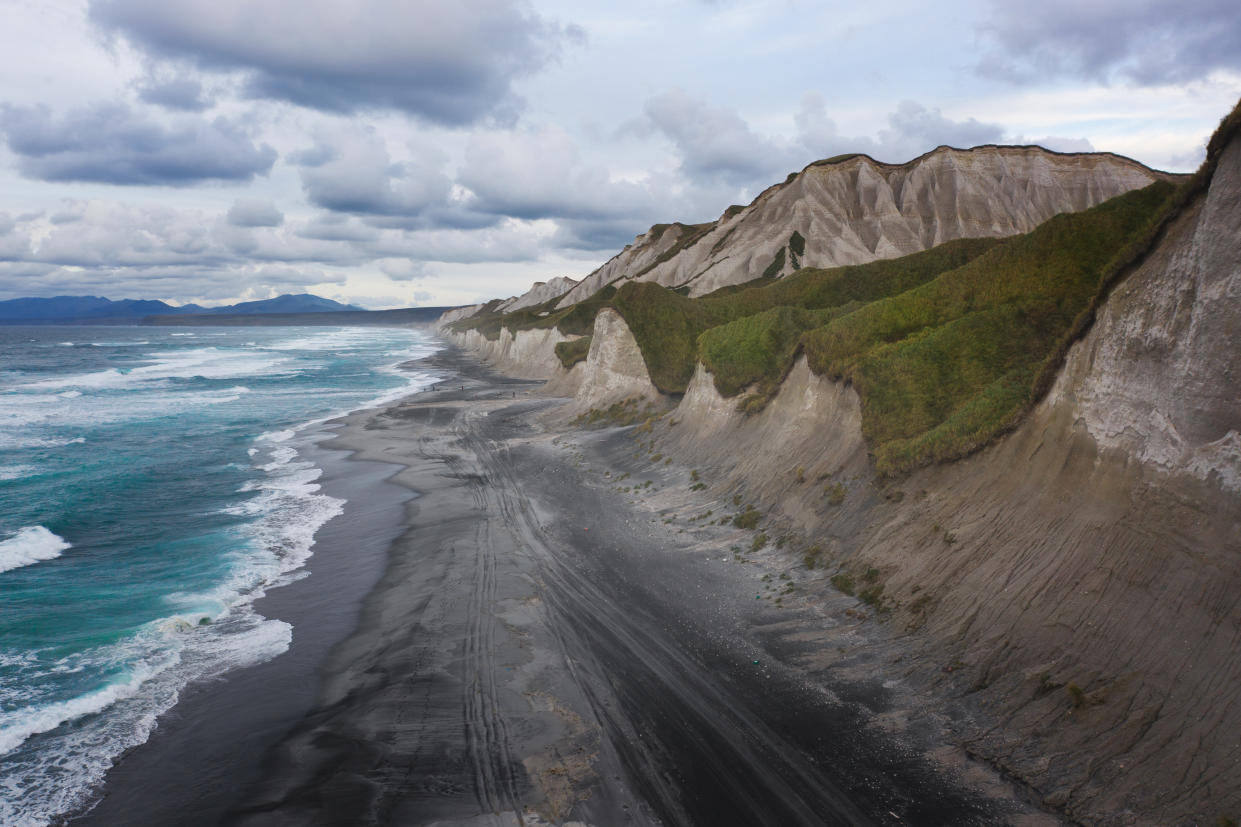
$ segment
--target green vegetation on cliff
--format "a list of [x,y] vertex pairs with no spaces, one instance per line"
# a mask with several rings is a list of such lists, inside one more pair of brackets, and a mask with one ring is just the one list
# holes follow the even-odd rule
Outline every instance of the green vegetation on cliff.
[[570,368],[579,362],[586,360],[592,340],[592,336],[584,336],[577,339],[556,343],[555,352],[561,363],[566,368]]
[[[862,401],[863,431],[881,474],[903,473],[925,464],[964,456],[1010,428],[1044,391],[1069,345],[1087,327],[1098,302],[1125,267],[1144,251],[1179,200],[1176,186],[1161,181],[1082,212],[1056,216],[1028,234],[1004,239],[963,239],[905,257],[831,269],[804,268],[781,279],[765,278],[693,299],[652,282],[628,281],[569,308],[554,310],[554,302],[504,315],[492,307],[454,326],[456,330],[476,329],[494,340],[503,326],[511,331],[555,327],[565,334],[587,336],[601,307],[612,307],[623,317],[636,339],[655,387],[667,394],[684,393],[699,362],[711,373],[718,392],[729,397],[747,393],[738,405],[749,413],[762,409],[802,353],[814,373],[852,383]],[[560,361],[568,368],[587,357],[589,338],[557,345]],[[806,240],[794,232],[783,250],[798,259]],[[697,242],[694,232],[684,232],[682,242]]]

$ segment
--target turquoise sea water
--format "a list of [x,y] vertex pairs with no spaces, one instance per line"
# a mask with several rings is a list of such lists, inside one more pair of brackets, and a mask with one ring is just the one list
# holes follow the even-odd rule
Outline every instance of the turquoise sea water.
[[299,456],[299,447],[323,434],[312,426],[331,416],[401,397],[433,381],[428,373],[397,371],[395,365],[434,351],[429,339],[414,330],[376,328],[239,328],[0,327],[0,824],[42,825],[81,805],[117,755],[146,740],[158,715],[171,707],[186,684],[274,657],[286,649],[295,630],[282,621],[263,618],[250,605],[268,589],[295,578],[312,552],[314,532],[341,509],[342,502],[318,492],[319,470]]

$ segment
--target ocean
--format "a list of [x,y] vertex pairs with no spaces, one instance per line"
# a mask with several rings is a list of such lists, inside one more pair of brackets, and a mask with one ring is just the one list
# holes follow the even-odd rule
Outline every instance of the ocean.
[[173,707],[184,688],[275,657],[287,650],[296,631],[287,621],[265,618],[252,606],[266,591],[303,577],[317,530],[343,509],[343,500],[325,495],[316,482],[322,471],[305,457],[308,446],[329,436],[320,424],[337,415],[395,400],[435,381],[431,373],[399,371],[396,365],[433,353],[432,339],[416,330],[390,328],[250,328],[0,327],[0,824],[41,826],[88,803],[115,758],[147,740],[159,715]]

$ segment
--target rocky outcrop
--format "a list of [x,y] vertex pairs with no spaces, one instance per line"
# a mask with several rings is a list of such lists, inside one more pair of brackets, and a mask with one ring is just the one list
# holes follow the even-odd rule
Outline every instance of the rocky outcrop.
[[605,408],[612,404],[632,399],[643,400],[664,405],[665,400],[652,383],[639,347],[628,326],[620,315],[610,308],[604,308],[596,317],[591,344],[586,361],[580,364],[581,370],[573,406],[575,411],[584,412],[592,408]]
[[585,362],[578,362],[570,368],[558,367],[542,388],[543,393],[549,396],[560,397],[574,397],[582,387],[585,370]]
[[475,304],[451,309],[443,313],[436,322],[435,326],[437,330],[442,331],[449,325],[455,322],[473,316],[484,306],[480,304]]
[[1153,473],[1190,476],[1241,497],[1241,348],[1236,346],[1241,328],[1241,143],[1234,142],[1221,156],[1207,197],[1183,214],[1165,242],[1114,292],[1088,337],[1076,349],[1049,402],[1066,408],[1103,451],[1121,451]]
[[774,398],[755,416],[738,411],[738,399],[721,397],[710,374],[700,363],[684,396],[670,416],[663,448],[685,464],[711,469],[713,484],[720,490],[743,489],[767,501],[781,503],[784,515],[805,532],[818,531],[821,516],[814,498],[802,497],[809,487],[821,492],[823,480],[852,478],[869,473],[868,454],[862,431],[860,398],[851,387],[811,373],[804,355],[798,359]]
[[659,234],[654,227],[563,297],[558,307],[586,299],[605,286],[628,280],[650,280],[672,287],[687,287],[692,297],[761,277],[786,275],[801,267],[833,267],[903,256],[958,238],[1007,236],[1028,232],[1057,213],[1083,210],[1154,181],[1179,177],[1153,171],[1133,160],[1106,153],[1062,154],[1031,146],[986,146],[964,151],[943,146],[904,165],[883,164],[861,154],[836,162],[819,162],[760,194],[753,203],[739,211],[731,208],[715,224],[696,227],[673,225]]
[[656,225],[646,232],[636,237],[634,241],[600,267],[591,273],[563,296],[557,307],[562,308],[589,298],[605,287],[623,278],[630,278],[648,271],[661,259],[675,252],[679,244],[683,245],[690,236],[697,234],[695,227],[677,223]]
[[557,277],[545,282],[535,282],[530,290],[520,296],[508,300],[500,305],[498,309],[502,312],[511,312],[521,309],[545,303],[563,295],[579,283],[575,280],[567,277]]

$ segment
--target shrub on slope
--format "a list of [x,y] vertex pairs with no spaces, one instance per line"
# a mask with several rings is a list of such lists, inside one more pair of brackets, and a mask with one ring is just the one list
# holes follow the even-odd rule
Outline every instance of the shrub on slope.
[[[698,338],[712,328],[779,308],[813,311],[839,308],[853,301],[874,301],[925,282],[982,254],[999,243],[994,239],[968,239],[949,242],[929,250],[900,258],[830,269],[805,268],[780,280],[759,279],[761,286],[733,286],[693,300],[650,282],[629,282],[618,291],[612,303],[634,333],[655,386],[665,393],[683,393],[692,377],[695,363],[703,358]],[[724,351],[718,349],[716,361],[703,360],[716,376],[718,389],[728,396],[760,377],[745,375],[753,359],[724,357]],[[808,324],[822,324],[834,314],[795,317]],[[787,331],[795,316],[776,314],[781,330]],[[779,382],[786,368],[781,364],[775,374],[763,374]],[[737,362],[739,373],[731,373],[732,363]]]
[[[806,268],[779,280],[763,279],[693,299],[651,282],[629,282],[557,312],[551,303],[504,315],[491,310],[457,324],[457,329],[478,329],[493,339],[504,326],[513,331],[554,326],[568,334],[589,335],[598,310],[609,305],[622,315],[639,345],[654,385],[665,394],[684,392],[699,360],[712,372],[717,389],[727,397],[753,390],[740,407],[756,411],[774,394],[800,352],[805,353],[813,372],[853,383],[862,400],[863,429],[881,474],[901,473],[922,465],[965,455],[1010,428],[1041,394],[1071,341],[1088,326],[1091,314],[1125,265],[1139,256],[1183,199],[1173,185],[1161,181],[1082,212],[1058,215],[1026,235],[1001,239],[962,239],[905,257],[828,270]],[[588,338],[557,346],[562,363],[569,366],[586,357]]]
[[1043,365],[1074,328],[1074,322],[1103,287],[1112,262],[1159,218],[1175,187],[1162,181],[1080,213],[1058,215],[1025,236],[1015,237],[968,264],[913,289],[870,304],[803,335],[801,342],[813,372],[852,381],[862,399],[863,429],[881,473],[892,473],[969,453],[1014,423],[1032,401]]

